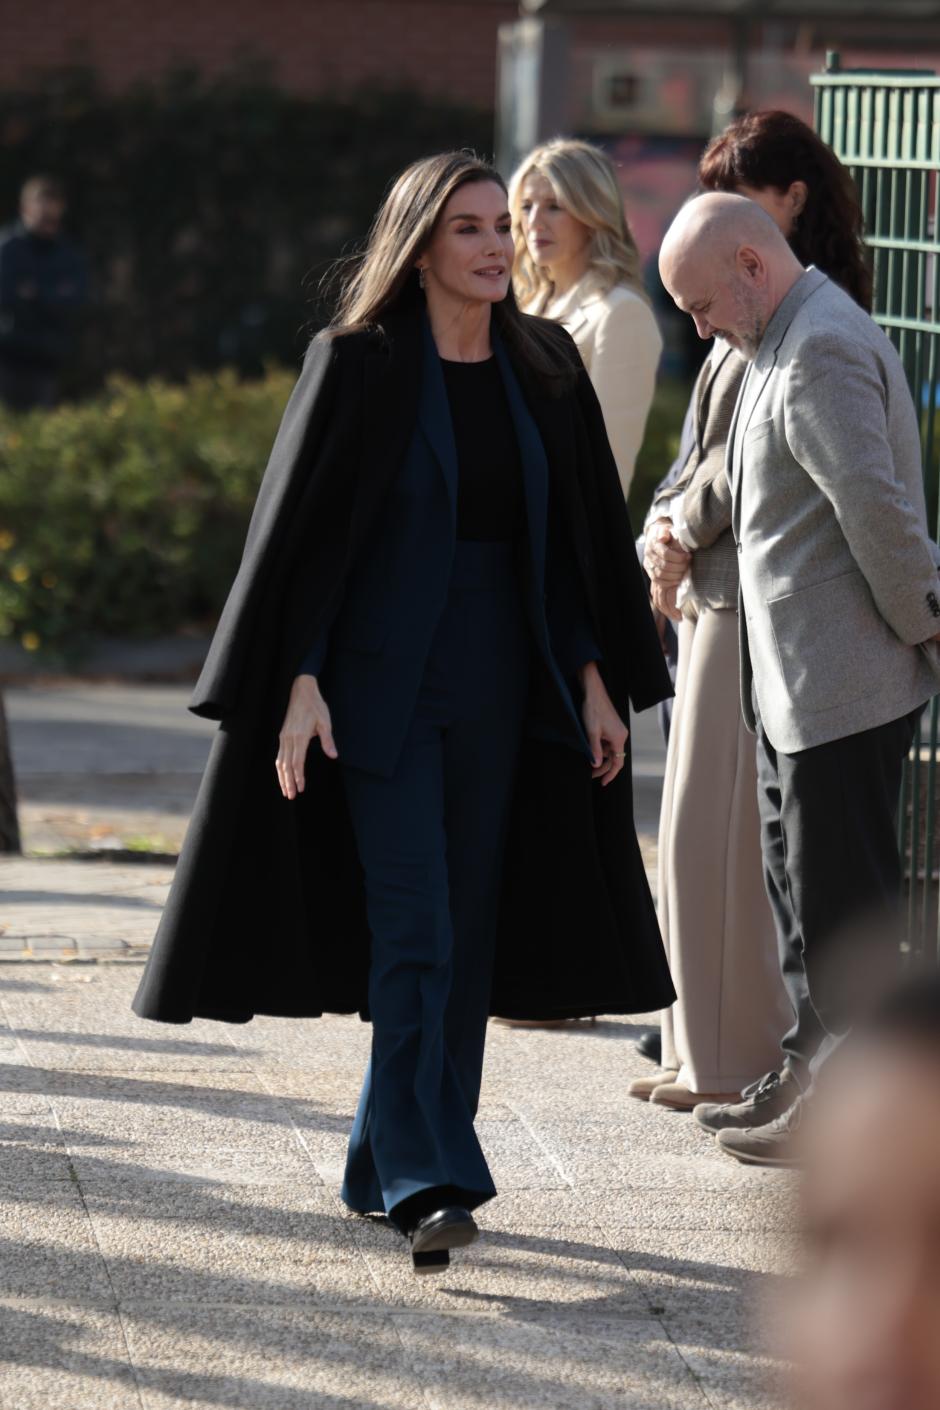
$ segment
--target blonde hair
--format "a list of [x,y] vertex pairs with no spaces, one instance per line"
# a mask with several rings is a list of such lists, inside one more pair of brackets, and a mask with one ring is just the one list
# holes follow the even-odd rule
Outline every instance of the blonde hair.
[[513,280],[519,304],[533,312],[541,312],[553,294],[553,283],[530,257],[522,229],[522,185],[534,171],[544,177],[552,187],[559,204],[592,231],[588,251],[589,265],[585,278],[590,292],[604,295],[617,285],[624,285],[645,297],[639,252],[624,211],[623,200],[613,162],[602,150],[587,142],[574,139],[556,138],[534,149],[519,165],[508,186],[516,253]]
[[[338,262],[333,275],[341,281],[336,310],[328,329],[333,336],[365,329],[381,329],[384,317],[396,310],[423,307],[425,300],[415,263],[430,242],[447,201],[462,186],[490,181],[506,192],[505,181],[491,165],[469,152],[457,151],[424,158],[407,167],[391,185],[375,217],[362,251],[350,259]],[[534,320],[522,316],[511,286],[505,299],[492,305],[492,322],[521,361],[547,387],[558,395],[574,383],[576,360]]]

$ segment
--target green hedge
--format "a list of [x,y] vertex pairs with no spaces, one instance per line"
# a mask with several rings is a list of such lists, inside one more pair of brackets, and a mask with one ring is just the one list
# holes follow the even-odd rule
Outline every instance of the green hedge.
[[[90,641],[97,637],[153,637],[184,630],[209,631],[217,617],[238,563],[254,496],[295,374],[273,368],[259,381],[241,382],[232,371],[194,376],[184,385],[114,379],[99,399],[27,416],[0,415],[0,634],[20,643],[43,661],[77,665]],[[635,522],[641,522],[653,488],[675,455],[688,388],[665,382],[656,398],[630,499]]]
[[237,564],[259,478],[293,380],[291,372],[272,371],[261,381],[242,383],[231,371],[193,376],[184,386],[114,380],[101,398],[48,413],[0,417],[0,632],[45,656],[77,663],[90,638],[98,636],[155,636],[185,628],[209,627],[216,617]]

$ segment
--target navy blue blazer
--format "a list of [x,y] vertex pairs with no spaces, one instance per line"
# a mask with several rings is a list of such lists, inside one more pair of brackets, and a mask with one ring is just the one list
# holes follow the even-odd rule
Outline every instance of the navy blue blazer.
[[[341,759],[347,764],[386,776],[394,773],[413,715],[433,637],[447,599],[456,544],[458,460],[442,367],[429,325],[425,319],[421,389],[417,425],[367,550],[362,556],[327,624],[321,628],[297,670],[320,678]],[[549,535],[549,472],[544,446],[506,353],[494,330],[493,347],[507,395],[520,450],[527,524],[521,576],[524,602],[537,651],[564,707],[553,723],[532,721],[533,732],[591,754],[576,702],[578,667],[601,655],[573,559],[568,563],[562,535]]]

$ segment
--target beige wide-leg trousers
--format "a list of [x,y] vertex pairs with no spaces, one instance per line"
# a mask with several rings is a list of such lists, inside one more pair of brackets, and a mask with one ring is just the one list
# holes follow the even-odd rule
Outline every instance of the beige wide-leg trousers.
[[733,610],[689,609],[679,628],[679,663],[660,822],[658,880],[660,921],[678,999],[663,1015],[663,1067],[679,1071],[678,1081],[698,1093],[735,1093],[780,1063],[780,1038],[792,1022],[792,1012],[781,977],[773,920],[763,883],[756,777],[756,740],[745,729],[740,706],[737,613]]

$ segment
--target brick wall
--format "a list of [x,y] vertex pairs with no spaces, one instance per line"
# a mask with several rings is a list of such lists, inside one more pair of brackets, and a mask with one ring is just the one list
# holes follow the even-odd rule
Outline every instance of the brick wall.
[[[406,87],[491,109],[494,103],[498,25],[516,18],[520,8],[511,0],[18,0],[4,0],[0,52],[0,85],[7,87],[29,80],[35,72],[73,62],[92,65],[105,85],[118,88],[161,73],[174,64],[188,63],[211,75],[228,70],[239,58],[267,59],[282,86],[301,93],[340,92],[368,83]],[[730,45],[732,29],[725,17],[667,20],[611,15],[570,20],[573,49],[583,52],[609,46],[722,48]],[[843,20],[836,24],[770,25],[782,46],[822,53],[827,44],[858,51],[870,35],[876,50],[883,49],[887,29],[894,44],[915,54],[924,45],[924,62],[938,63],[940,28],[936,20],[905,24]],[[761,43],[760,29],[755,27],[753,42]],[[891,63],[892,55],[884,52],[881,63]]]
[[486,107],[493,106],[498,24],[516,17],[519,8],[508,0],[25,0],[17,6],[10,1],[4,8],[3,42],[0,46],[0,84],[7,87],[28,79],[31,73],[73,62],[94,66],[105,85],[119,88],[184,61],[211,75],[228,69],[239,57],[270,60],[280,84],[291,90],[306,93],[343,90],[368,82],[409,87]]

